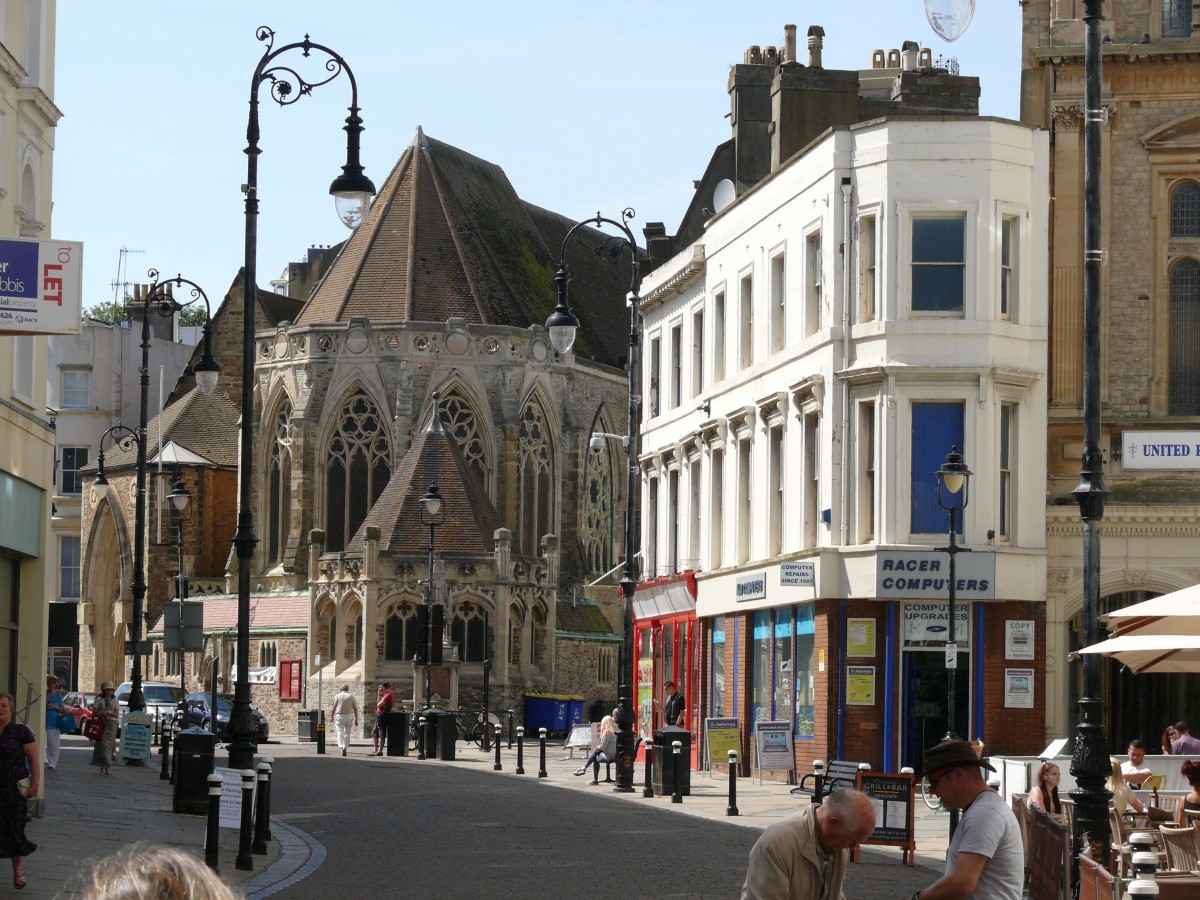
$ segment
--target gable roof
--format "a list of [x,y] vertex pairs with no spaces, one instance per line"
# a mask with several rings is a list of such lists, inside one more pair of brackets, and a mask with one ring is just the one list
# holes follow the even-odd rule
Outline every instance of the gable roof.
[[[170,443],[177,445],[177,451],[185,450],[215,466],[232,468],[237,466],[238,426],[240,411],[220,389],[206,396],[196,386],[148,422],[146,458],[151,460],[160,453],[161,448]],[[105,469],[110,472],[136,464],[136,446],[125,450],[115,446],[105,450]]]
[[[354,232],[295,320],[298,325],[340,322],[362,316],[377,322],[439,322],[458,316],[470,323],[523,327],[542,326],[556,304],[555,275],[563,238],[574,222],[522,201],[499,166],[426,136],[419,127],[413,140],[394,167],[362,225]],[[625,304],[630,271],[627,257],[610,266],[590,250],[604,238],[592,231],[590,245],[572,243],[567,256],[572,275],[572,305],[581,321],[577,354],[616,367],[624,357],[627,334]]]
[[[249,626],[251,630],[264,631],[307,629],[309,623],[310,601],[307,593],[273,595],[256,595],[251,597]],[[203,631],[228,631],[236,628],[238,600],[237,596],[209,596],[193,600],[202,600],[204,607]],[[161,634],[164,629],[165,614],[160,616],[149,630],[150,634]]]
[[590,600],[565,598],[559,597],[556,606],[556,635],[575,635],[595,637],[612,636],[619,639],[598,605]]

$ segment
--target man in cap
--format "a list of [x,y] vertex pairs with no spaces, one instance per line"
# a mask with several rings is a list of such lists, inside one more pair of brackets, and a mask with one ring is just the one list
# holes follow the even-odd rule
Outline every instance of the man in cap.
[[869,799],[858,791],[844,787],[827,795],[821,805],[814,804],[767,827],[750,851],[747,875],[741,893],[741,900],[843,900],[842,887],[847,869],[850,849],[867,838],[875,828],[874,809]]
[[936,882],[913,895],[913,900],[943,900],[947,898],[987,898],[991,900],[1021,900],[1024,874],[1024,851],[1018,824],[1012,812],[999,795],[988,786],[981,773],[981,767],[996,771],[991,765],[980,760],[968,741],[946,740],[924,752],[923,768],[932,790],[940,797],[947,808],[962,810],[963,814],[949,846],[944,876]]

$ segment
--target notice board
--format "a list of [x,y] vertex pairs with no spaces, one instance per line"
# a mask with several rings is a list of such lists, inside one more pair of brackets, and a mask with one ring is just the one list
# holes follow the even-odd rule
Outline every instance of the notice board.
[[727,765],[729,750],[737,752],[740,761],[741,755],[741,741],[739,724],[737,718],[705,718],[704,764],[711,770],[712,765]]
[[760,784],[763,771],[783,771],[794,772],[796,767],[793,740],[792,723],[788,721],[759,721],[754,723]]
[[[868,796],[875,810],[876,827],[863,844],[898,846],[903,848],[903,859],[911,868],[915,863],[915,839],[914,820],[915,778],[914,774],[897,774],[860,771],[857,778],[857,788]],[[856,847],[854,855],[855,863],[859,860],[859,851]]]

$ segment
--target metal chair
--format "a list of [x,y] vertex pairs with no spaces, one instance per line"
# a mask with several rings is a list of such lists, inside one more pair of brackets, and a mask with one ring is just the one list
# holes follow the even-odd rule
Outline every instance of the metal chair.
[[1161,825],[1159,829],[1166,853],[1169,868],[1178,871],[1193,871],[1200,867],[1200,845],[1197,828],[1193,826],[1180,827]]

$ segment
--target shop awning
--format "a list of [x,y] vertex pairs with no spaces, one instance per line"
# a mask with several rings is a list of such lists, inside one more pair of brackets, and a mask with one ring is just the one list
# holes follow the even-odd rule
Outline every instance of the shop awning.
[[696,588],[694,576],[690,573],[670,579],[638,585],[633,598],[633,616],[635,620],[643,620],[681,613],[694,612],[696,607]]

